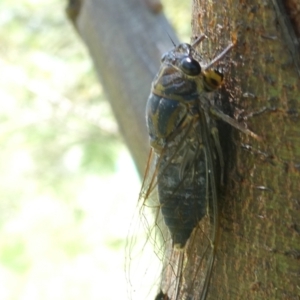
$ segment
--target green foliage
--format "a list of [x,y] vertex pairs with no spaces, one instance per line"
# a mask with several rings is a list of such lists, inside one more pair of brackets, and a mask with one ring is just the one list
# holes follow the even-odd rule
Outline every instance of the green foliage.
[[188,43],[189,41],[190,43],[191,31],[191,13],[192,1],[169,0],[161,0],[164,6],[164,12],[166,16],[178,34],[180,41]]
[[30,265],[30,261],[28,257],[26,255],[25,247],[25,243],[20,240],[22,239],[9,238],[7,237],[4,243],[1,244],[0,260],[2,263],[2,265],[12,270],[17,273],[21,273],[21,274],[29,270]]
[[[86,50],[64,15],[64,3],[58,0],[39,1],[35,0],[2,0],[0,4],[0,78],[0,141],[1,145],[0,158],[0,278],[0,298],[4,300],[21,299],[39,300],[56,299],[100,299],[111,299],[108,283],[103,289],[103,282],[119,280],[120,300],[125,292],[123,265],[123,247],[132,212],[128,207],[133,206],[139,191],[138,177],[123,144],[109,106],[105,100]],[[129,222],[120,228],[120,220],[125,219]],[[166,0],[165,6],[172,7],[171,2]]]

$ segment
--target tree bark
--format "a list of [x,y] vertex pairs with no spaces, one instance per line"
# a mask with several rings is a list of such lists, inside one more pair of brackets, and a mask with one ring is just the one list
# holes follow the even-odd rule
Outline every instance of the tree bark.
[[220,201],[221,210],[220,223],[220,240],[208,299],[299,299],[300,295],[299,281],[300,271],[300,136],[299,107],[300,103],[299,56],[299,44],[288,17],[282,9],[279,1],[222,1],[194,0],[192,28],[194,36],[204,32],[210,39],[203,43],[200,52],[213,57],[216,49],[222,49],[233,39],[237,38],[236,46],[231,53],[225,76],[225,88],[222,92],[222,100],[229,102],[236,119],[244,115],[244,119],[251,130],[263,137],[263,142],[259,142],[233,130],[230,137],[224,135],[224,128],[219,128],[223,135],[223,147],[227,150],[224,155],[227,162],[226,173],[226,185],[223,196]]
[[179,43],[176,35],[164,15],[160,11],[159,1],[123,0],[87,0],[85,1],[71,1],[67,9],[68,14],[88,49],[92,58],[98,75],[116,118],[121,132],[135,162],[141,176],[143,175],[149,151],[149,143],[145,120],[145,112],[146,102],[150,92],[151,83],[158,69],[161,55],[172,47],[172,43],[168,36],[169,33],[175,43]]

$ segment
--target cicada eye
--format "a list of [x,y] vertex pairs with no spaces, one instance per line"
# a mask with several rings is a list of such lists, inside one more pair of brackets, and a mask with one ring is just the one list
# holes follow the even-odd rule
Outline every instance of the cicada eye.
[[201,68],[200,64],[196,60],[191,57],[184,57],[180,62],[180,67],[183,72],[188,75],[192,76],[196,76],[200,74],[201,72]]

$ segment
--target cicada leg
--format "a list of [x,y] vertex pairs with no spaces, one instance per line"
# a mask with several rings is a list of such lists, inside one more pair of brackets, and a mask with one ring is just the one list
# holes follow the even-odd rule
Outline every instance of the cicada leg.
[[213,65],[220,60],[234,47],[234,43],[229,44],[220,54],[219,54],[211,61],[205,66],[203,66],[203,71],[207,70],[208,69]]
[[194,48],[203,41],[206,37],[203,33],[202,35],[201,35],[193,42],[191,46]]
[[221,185],[225,184],[224,183],[224,163],[223,152],[220,144],[218,128],[214,127],[211,129],[211,133],[213,137],[215,146],[217,151],[217,154],[219,158],[219,160],[221,171]]
[[227,115],[220,111],[215,108],[217,107],[212,107],[211,105],[210,110],[211,115],[229,124],[240,131],[250,136],[259,141],[262,141],[262,137],[259,136],[250,130],[246,128],[241,124]]

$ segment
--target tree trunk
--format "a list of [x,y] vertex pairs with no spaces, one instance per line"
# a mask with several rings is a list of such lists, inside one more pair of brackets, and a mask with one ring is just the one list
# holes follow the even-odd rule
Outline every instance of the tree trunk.
[[300,295],[299,283],[300,269],[300,125],[298,113],[300,104],[299,55],[299,45],[292,27],[279,1],[222,1],[194,0],[192,28],[194,36],[204,32],[210,39],[202,44],[202,52],[213,57],[215,50],[224,48],[231,40],[237,38],[236,46],[231,53],[230,63],[225,74],[225,91],[222,91],[222,100],[228,100],[236,118],[243,116],[250,129],[262,137],[263,141],[259,142],[233,130],[229,138],[224,133],[224,129],[220,128],[223,133],[223,145],[226,150],[225,158],[227,162],[226,183],[224,194],[220,201],[221,210],[220,223],[220,240],[208,299],[299,299]]

